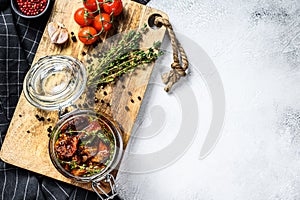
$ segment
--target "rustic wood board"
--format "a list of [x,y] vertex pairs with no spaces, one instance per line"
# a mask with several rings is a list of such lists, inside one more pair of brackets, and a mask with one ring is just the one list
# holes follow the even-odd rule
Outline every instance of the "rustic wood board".
[[[1,149],[0,156],[2,160],[13,165],[65,182],[87,189],[91,189],[90,184],[80,184],[66,178],[57,171],[51,162],[48,151],[48,145],[49,139],[47,130],[50,126],[54,127],[58,119],[56,111],[44,111],[36,108],[29,104],[22,93]],[[97,92],[97,97],[100,101],[95,106],[95,110],[108,114],[121,126],[124,145],[124,149],[127,144],[143,98],[154,65],[152,65],[143,70],[137,70],[133,73],[127,75],[114,85],[105,88]],[[123,0],[124,9],[122,14],[115,20],[112,30],[104,36],[102,36],[102,40],[122,31],[140,28],[147,24],[150,16],[154,14],[159,14],[164,17],[168,17],[162,12],[128,0]],[[35,57],[34,64],[41,57],[47,55],[70,55],[84,62],[87,53],[91,51],[93,47],[84,45],[80,42],[74,42],[70,40],[64,45],[51,44],[46,28]],[[70,36],[72,31],[76,36],[79,27],[73,20],[73,15],[76,9],[82,6],[82,1],[56,0],[50,17],[49,21],[61,22],[68,28]],[[166,30],[164,27],[157,29],[150,29],[143,42],[145,46],[150,46],[156,41],[162,41]],[[45,118],[41,121],[37,120],[36,115]]]

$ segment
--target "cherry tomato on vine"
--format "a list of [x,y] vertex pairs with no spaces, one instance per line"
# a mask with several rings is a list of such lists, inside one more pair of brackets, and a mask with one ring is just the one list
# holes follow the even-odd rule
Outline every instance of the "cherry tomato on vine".
[[100,13],[102,14],[98,14],[95,18],[92,25],[93,25],[93,26],[98,32],[103,31],[108,31],[111,27],[112,26],[111,22],[110,15],[109,15],[106,13]]
[[97,34],[97,30],[93,27],[89,26],[87,26],[80,28],[80,29],[78,33],[78,37],[81,42],[85,44],[91,44],[97,41],[98,37],[96,34]]
[[83,7],[78,9],[77,9],[74,14],[74,20],[77,21],[75,22],[81,26],[87,26],[91,24],[92,24],[94,16],[93,17],[92,11],[89,10]]
[[108,1],[103,4],[103,8],[106,13],[111,14],[113,11],[113,15],[118,17],[119,13],[120,15],[123,9],[123,5],[121,0],[112,0]]
[[102,8],[102,4],[103,0],[83,0],[83,3],[84,7],[92,11],[93,11],[93,12],[98,10],[97,1],[99,2],[100,8]]

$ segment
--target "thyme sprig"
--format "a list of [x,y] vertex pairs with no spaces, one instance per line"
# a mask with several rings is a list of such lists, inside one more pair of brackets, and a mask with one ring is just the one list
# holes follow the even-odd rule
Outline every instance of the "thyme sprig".
[[140,42],[143,40],[142,35],[148,30],[145,26],[141,32],[132,30],[127,33],[113,46],[107,51],[101,54],[88,66],[88,70],[89,76],[87,85],[90,86],[104,85],[115,81],[119,77],[124,74],[131,72],[139,66],[143,66],[146,64],[154,62],[162,53],[158,49],[160,45],[160,42],[155,42],[152,47],[145,49],[140,49]]

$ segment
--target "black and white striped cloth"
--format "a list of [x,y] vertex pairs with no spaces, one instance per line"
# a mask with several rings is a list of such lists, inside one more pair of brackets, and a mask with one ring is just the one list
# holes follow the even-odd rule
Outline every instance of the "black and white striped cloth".
[[[23,79],[32,62],[48,18],[49,14],[37,20],[27,20],[18,16],[12,11],[10,7],[4,8],[0,6],[0,94],[0,148],[1,148],[6,132],[22,90]],[[56,200],[82,200],[99,199],[96,194],[77,187],[48,178],[8,164],[0,160],[0,200]],[[143,4],[147,4],[150,0],[135,0]]]

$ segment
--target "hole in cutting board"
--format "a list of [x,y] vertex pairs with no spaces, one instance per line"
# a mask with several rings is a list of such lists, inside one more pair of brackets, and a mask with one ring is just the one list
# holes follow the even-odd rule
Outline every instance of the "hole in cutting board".
[[161,28],[162,26],[162,24],[160,23],[157,25],[154,24],[155,18],[158,17],[163,17],[159,14],[155,13],[156,14],[152,14],[148,19],[148,24],[150,28],[151,26],[151,28],[156,30],[157,29]]

